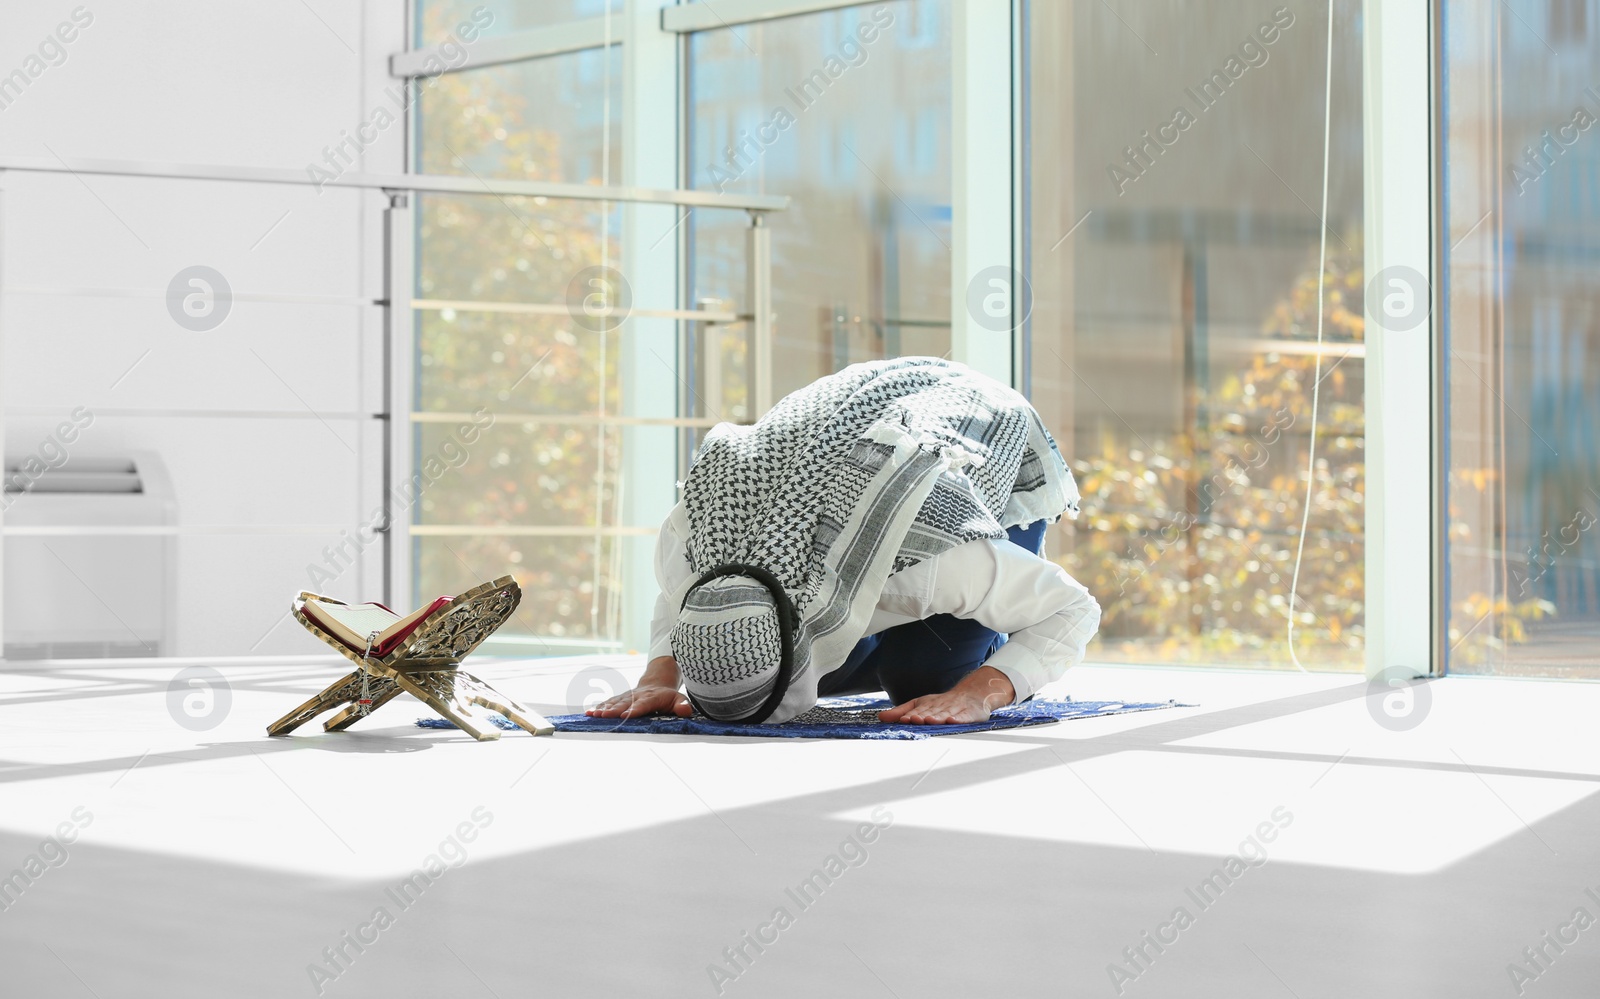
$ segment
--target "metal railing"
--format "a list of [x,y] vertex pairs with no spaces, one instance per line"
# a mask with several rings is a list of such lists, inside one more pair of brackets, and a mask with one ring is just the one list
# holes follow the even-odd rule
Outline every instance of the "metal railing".
[[[407,525],[404,539],[394,537],[394,487],[400,483],[396,456],[409,453],[414,424],[432,422],[433,415],[414,410],[410,371],[397,368],[410,360],[414,344],[413,312],[446,309],[548,315],[570,314],[566,304],[456,301],[413,298],[413,279],[411,195],[427,193],[473,196],[524,197],[739,210],[748,212],[746,301],[743,309],[630,309],[629,316],[698,322],[708,325],[749,323],[753,365],[751,393],[756,416],[771,408],[772,309],[770,228],[764,224],[766,213],[787,209],[787,196],[576,184],[442,175],[347,173],[331,178],[316,178],[296,169],[81,159],[0,157],[0,182],[10,172],[261,184],[376,191],[384,194],[382,297],[339,299],[340,304],[379,306],[383,310],[382,411],[350,415],[383,422],[383,586],[386,603],[395,600],[410,573],[409,538],[456,530],[450,525]],[[606,536],[634,532],[634,528],[597,526],[591,528],[520,526],[506,529],[527,533],[566,535],[575,531]],[[615,417],[615,423],[698,427],[703,421],[690,417],[662,419]],[[0,184],[0,294],[4,291],[4,184]],[[0,558],[3,562],[4,512],[0,510]],[[0,635],[4,634],[3,597],[0,593]],[[502,529],[485,526],[481,533],[498,534]],[[282,297],[238,295],[239,300]],[[0,438],[4,429],[4,409],[0,407]],[[140,296],[138,291],[115,294]]]

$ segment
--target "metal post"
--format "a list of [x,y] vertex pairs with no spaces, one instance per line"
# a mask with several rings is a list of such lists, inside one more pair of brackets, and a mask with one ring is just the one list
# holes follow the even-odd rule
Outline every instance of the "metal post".
[[[719,420],[724,420],[723,375],[722,324],[711,321],[700,321],[689,325],[696,328],[695,345],[697,352],[699,386],[697,391],[700,405],[696,408],[690,399],[690,409],[685,415],[710,417]],[[698,308],[707,311],[726,311],[729,304],[717,298],[701,298],[696,303]],[[690,427],[690,435],[698,433]]]
[[771,233],[764,223],[764,213],[757,211],[750,211],[750,226],[747,230],[747,300],[750,317],[750,339],[752,420],[760,418],[771,408],[773,400],[772,370],[773,366],[773,310],[771,276]]
[[[7,231],[5,223],[5,185],[8,174],[0,169],[0,372],[4,372],[3,359],[3,340],[5,327],[3,319],[4,305],[4,279],[5,275],[4,240]],[[0,660],[4,659],[4,511],[6,504],[3,492],[0,492]],[[0,394],[0,477],[4,476],[4,463],[3,459],[5,435],[5,426],[3,394]]]
[[412,504],[417,501],[417,490],[410,487],[413,444],[412,438],[414,329],[411,304],[414,275],[412,210],[408,193],[387,190],[388,204],[384,211],[383,238],[383,392],[382,503],[384,515],[383,572],[384,601],[391,606],[411,605],[412,595],[411,537],[409,528],[413,520]]

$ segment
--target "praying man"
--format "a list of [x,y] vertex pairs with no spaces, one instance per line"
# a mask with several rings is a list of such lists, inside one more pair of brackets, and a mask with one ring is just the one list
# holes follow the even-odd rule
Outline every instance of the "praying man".
[[851,365],[784,398],[752,426],[720,424],[707,433],[683,485],[683,497],[659,531],[655,569],[660,589],[655,609],[648,665],[634,688],[597,704],[588,715],[624,718],[663,713],[745,723],[779,723],[792,719],[826,696],[885,691],[894,705],[878,715],[883,722],[942,724],[984,721],[995,708],[1024,701],[1080,660],[1101,619],[1099,606],[1084,586],[1042,555],[1045,526],[1062,515],[1077,516],[1079,494],[1069,469],[1036,411],[1018,392],[962,365],[936,358],[908,357]]

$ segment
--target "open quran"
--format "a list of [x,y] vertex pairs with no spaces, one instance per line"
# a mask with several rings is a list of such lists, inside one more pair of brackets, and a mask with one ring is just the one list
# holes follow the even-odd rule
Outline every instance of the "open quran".
[[327,732],[342,731],[401,693],[409,693],[482,742],[498,738],[501,730],[479,708],[495,710],[534,735],[552,734],[555,728],[542,715],[517,703],[459,667],[463,659],[513,616],[522,594],[514,578],[506,576],[474,587],[457,596],[442,596],[404,616],[379,603],[348,604],[335,598],[303,591],[292,601],[293,616],[311,633],[357,665],[356,669],[268,727],[268,735],[284,735],[325,711],[344,706],[324,727]]

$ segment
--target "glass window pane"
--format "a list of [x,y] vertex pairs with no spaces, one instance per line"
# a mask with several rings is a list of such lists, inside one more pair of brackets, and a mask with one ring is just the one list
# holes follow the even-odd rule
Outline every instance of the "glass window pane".
[[[615,642],[619,625],[615,582],[621,549],[609,531],[618,521],[621,432],[600,418],[619,412],[618,333],[588,330],[565,311],[569,289],[588,268],[613,265],[618,258],[619,208],[601,203],[511,197],[425,195],[417,200],[416,408],[411,501],[406,504],[412,523],[437,531],[414,540],[416,599],[447,593],[512,570],[526,591],[522,608],[507,632],[570,642]],[[620,47],[588,51],[445,75],[419,85],[417,168],[427,173],[614,184],[620,168]],[[554,313],[495,311],[482,304],[553,307]],[[577,532],[554,537],[493,532],[531,528]]]
[[620,175],[621,55],[619,45],[452,73],[416,82],[420,125],[417,159],[420,172],[580,183],[602,182]]
[[506,525],[584,527],[596,524],[598,503],[602,522],[609,513],[619,436],[613,432],[605,439],[606,461],[597,465],[598,448],[592,424],[559,424],[499,417],[488,408],[474,420],[453,420],[447,423],[426,423],[419,425],[419,472],[425,477],[417,485],[419,523],[494,528]]
[[1582,0],[1510,0],[1496,5],[1451,0],[1444,7],[1447,94],[1447,320],[1449,669],[1456,672],[1600,678],[1600,466],[1600,284],[1594,276],[1600,249],[1600,90],[1593,71],[1600,62],[1600,30],[1593,5]]
[[416,43],[419,47],[434,45],[445,38],[455,26],[465,23],[475,24],[481,36],[490,37],[556,25],[611,13],[616,16],[623,11],[623,0],[418,0],[418,35]]
[[[1360,670],[1363,658],[1363,381],[1361,4],[1338,0],[1334,9],[1332,108],[1322,350],[1316,344],[1328,6],[1324,1],[1274,12],[1254,2],[1029,3],[1025,255],[1035,301],[1026,344],[1030,393],[1072,463],[1084,493],[1083,516],[1054,530],[1050,552],[1094,592],[1104,608],[1097,659],[1291,667],[1287,629],[1291,587],[1296,590],[1294,651],[1306,668]],[[1309,519],[1296,587],[1296,555],[1306,503],[1313,385],[1319,393]]]
[[[791,209],[768,217],[773,230],[775,325],[774,394],[779,396],[855,361],[906,354],[944,355],[950,346],[950,19],[945,0],[901,0],[696,33],[690,39],[688,170],[691,187],[732,192],[771,192],[792,196]],[[690,217],[694,298],[744,299],[746,219],[742,213],[697,211]],[[743,367],[724,358],[723,418],[745,418]]]
[[506,574],[514,576],[524,595],[516,615],[496,635],[485,651],[507,651],[525,655],[564,655],[590,648],[621,649],[614,637],[619,630],[621,542],[639,539],[476,535],[416,538],[413,555],[430,594],[457,593],[478,582]]
[[[548,414],[574,417],[599,412],[602,381],[605,393],[605,411],[615,413],[618,402],[615,331],[605,335],[575,328],[568,317],[512,315],[449,309],[417,312],[420,375],[418,410],[471,413],[485,406],[500,414]],[[603,354],[606,378],[600,378]]]

